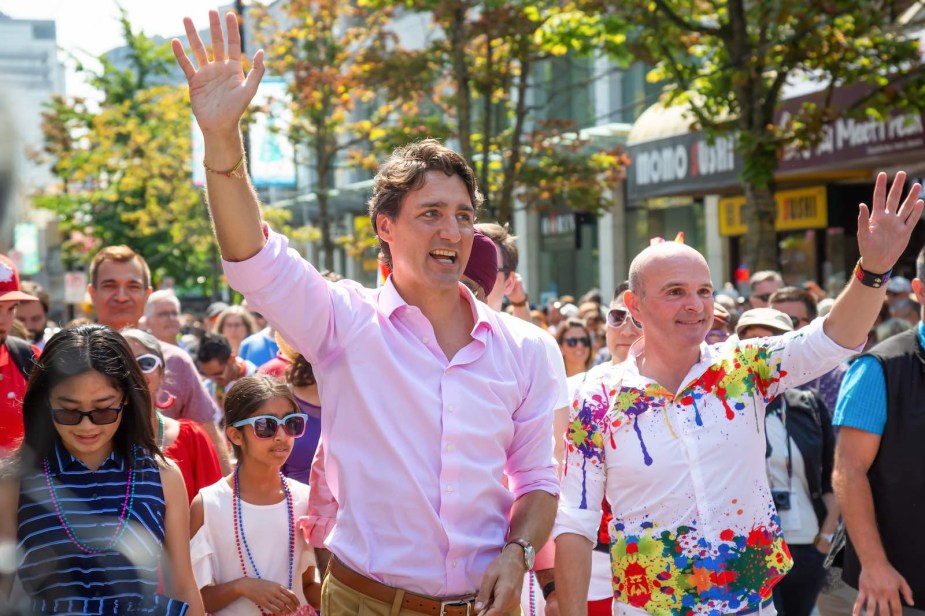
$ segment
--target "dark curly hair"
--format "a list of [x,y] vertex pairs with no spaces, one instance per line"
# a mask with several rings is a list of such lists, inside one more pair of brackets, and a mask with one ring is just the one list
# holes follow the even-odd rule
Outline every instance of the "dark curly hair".
[[[426,173],[430,171],[440,171],[449,177],[455,175],[459,176],[465,184],[473,207],[477,213],[483,201],[483,197],[478,188],[474,172],[462,156],[434,139],[428,139],[396,149],[381,167],[374,179],[373,194],[368,203],[368,209],[374,233],[378,234],[377,219],[380,214],[394,220],[398,215],[406,194],[419,189],[424,185]],[[390,268],[392,267],[391,254],[388,243],[379,239],[380,258]]]

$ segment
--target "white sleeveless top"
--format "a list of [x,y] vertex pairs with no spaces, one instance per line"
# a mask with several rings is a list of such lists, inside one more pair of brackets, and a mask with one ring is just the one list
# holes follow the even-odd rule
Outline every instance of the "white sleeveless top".
[[[234,519],[235,512],[232,501],[232,490],[225,478],[199,491],[204,511],[204,523],[193,538],[191,544],[191,558],[198,587],[229,582],[244,576],[235,542]],[[272,505],[257,505],[241,500],[244,533],[252,556],[262,579],[275,581],[284,586],[288,583],[289,570],[288,547],[289,536],[287,531],[288,519],[286,499]],[[306,605],[302,584],[302,574],[307,568],[316,564],[313,550],[305,541],[299,528],[294,526],[295,550],[293,561],[293,591],[298,597],[301,605]],[[300,517],[307,515],[309,486],[287,478],[293,504],[293,525],[297,523]],[[215,616],[260,616],[260,611],[255,604],[244,598],[240,598],[213,614]],[[249,578],[255,576],[242,542],[241,548]]]

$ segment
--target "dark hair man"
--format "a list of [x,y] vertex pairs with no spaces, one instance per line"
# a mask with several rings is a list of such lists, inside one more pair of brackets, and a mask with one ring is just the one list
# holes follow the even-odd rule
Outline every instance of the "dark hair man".
[[581,389],[572,408],[565,470],[556,527],[556,576],[561,614],[574,616],[585,611],[589,568],[605,493],[615,516],[610,531],[616,613],[634,608],[656,613],[704,610],[728,614],[758,611],[770,606],[772,589],[792,566],[768,483],[763,425],[768,404],[780,393],[822,374],[860,350],[885,298],[884,281],[906,246],[922,211],[921,184],[913,184],[905,201],[901,198],[907,174],[898,172],[888,195],[886,173],[877,176],[872,206],[860,205],[858,232],[860,262],[828,316],[799,331],[773,337],[709,346],[704,339],[713,322],[714,297],[709,267],[701,254],[687,246],[669,241],[646,248],[631,263],[626,305],[646,334],[621,365]]
[[[497,616],[516,608],[525,573],[532,565],[534,548],[546,541],[555,513],[557,488],[550,431],[557,384],[546,378],[548,362],[540,331],[511,328],[461,286],[460,279],[469,257],[480,197],[471,168],[458,154],[431,140],[398,149],[377,173],[369,210],[382,253],[393,272],[380,290],[366,290],[350,280],[331,284],[263,223],[257,199],[247,177],[239,124],[264,72],[263,51],[257,51],[250,75],[243,74],[237,22],[232,12],[226,15],[227,52],[218,13],[211,11],[212,61],[190,19],[183,20],[198,70],[175,39],[172,46],[190,85],[191,105],[204,137],[209,205],[229,282],[315,367],[323,409],[322,424],[328,483],[341,506],[327,544],[333,554],[322,596],[322,612],[340,614],[406,610],[456,615],[481,612]],[[500,480],[507,473],[510,491]]]
[[[918,528],[925,503],[925,418],[922,411],[925,400],[925,316],[924,311],[916,327],[879,343],[853,363],[846,374],[836,408],[834,421],[840,428],[836,454],[834,482],[848,534],[843,570],[843,581],[859,591],[853,612],[872,614],[876,609],[881,614],[920,613],[925,603],[925,568],[921,559],[925,551],[925,536],[909,529]],[[923,247],[916,260],[916,277],[911,284],[919,304],[925,305],[925,251]]]
[[31,281],[22,281],[22,291],[26,294],[37,298],[39,302],[22,302],[17,306],[16,317],[25,327],[29,332],[32,343],[41,350],[54,332],[47,327],[50,304],[50,297],[47,291],[39,284]]
[[[97,313],[97,322],[117,330],[136,326],[144,312],[148,298],[152,292],[150,271],[144,258],[127,245],[103,247],[94,257],[90,269],[91,282],[88,291]],[[175,345],[163,343],[161,347],[166,362],[166,373],[161,392],[167,392],[175,398],[173,404],[162,411],[175,419],[186,418],[199,422],[214,443],[223,471],[230,472],[228,452],[223,435],[219,434],[214,419],[219,413],[211,397],[200,380],[195,366],[187,353]],[[164,393],[158,399],[165,399],[168,394]]]

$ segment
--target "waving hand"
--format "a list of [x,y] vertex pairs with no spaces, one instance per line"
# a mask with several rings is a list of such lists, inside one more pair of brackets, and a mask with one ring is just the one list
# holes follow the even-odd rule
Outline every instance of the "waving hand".
[[226,133],[230,131],[237,131],[240,118],[255,94],[260,81],[265,71],[263,50],[258,50],[254,56],[251,70],[246,77],[243,71],[241,52],[241,42],[237,19],[233,12],[228,12],[225,17],[228,40],[227,52],[218,12],[213,10],[209,14],[212,51],[211,61],[190,17],[184,18],[185,29],[198,70],[187,55],[180,41],[175,38],[172,42],[172,49],[188,81],[192,110],[203,133]]

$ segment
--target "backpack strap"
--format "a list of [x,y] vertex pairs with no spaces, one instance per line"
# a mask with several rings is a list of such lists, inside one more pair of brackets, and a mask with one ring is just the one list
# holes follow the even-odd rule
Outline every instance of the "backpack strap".
[[32,345],[28,342],[17,337],[12,336],[8,336],[5,343],[13,361],[28,382],[31,369],[35,365],[36,359]]

